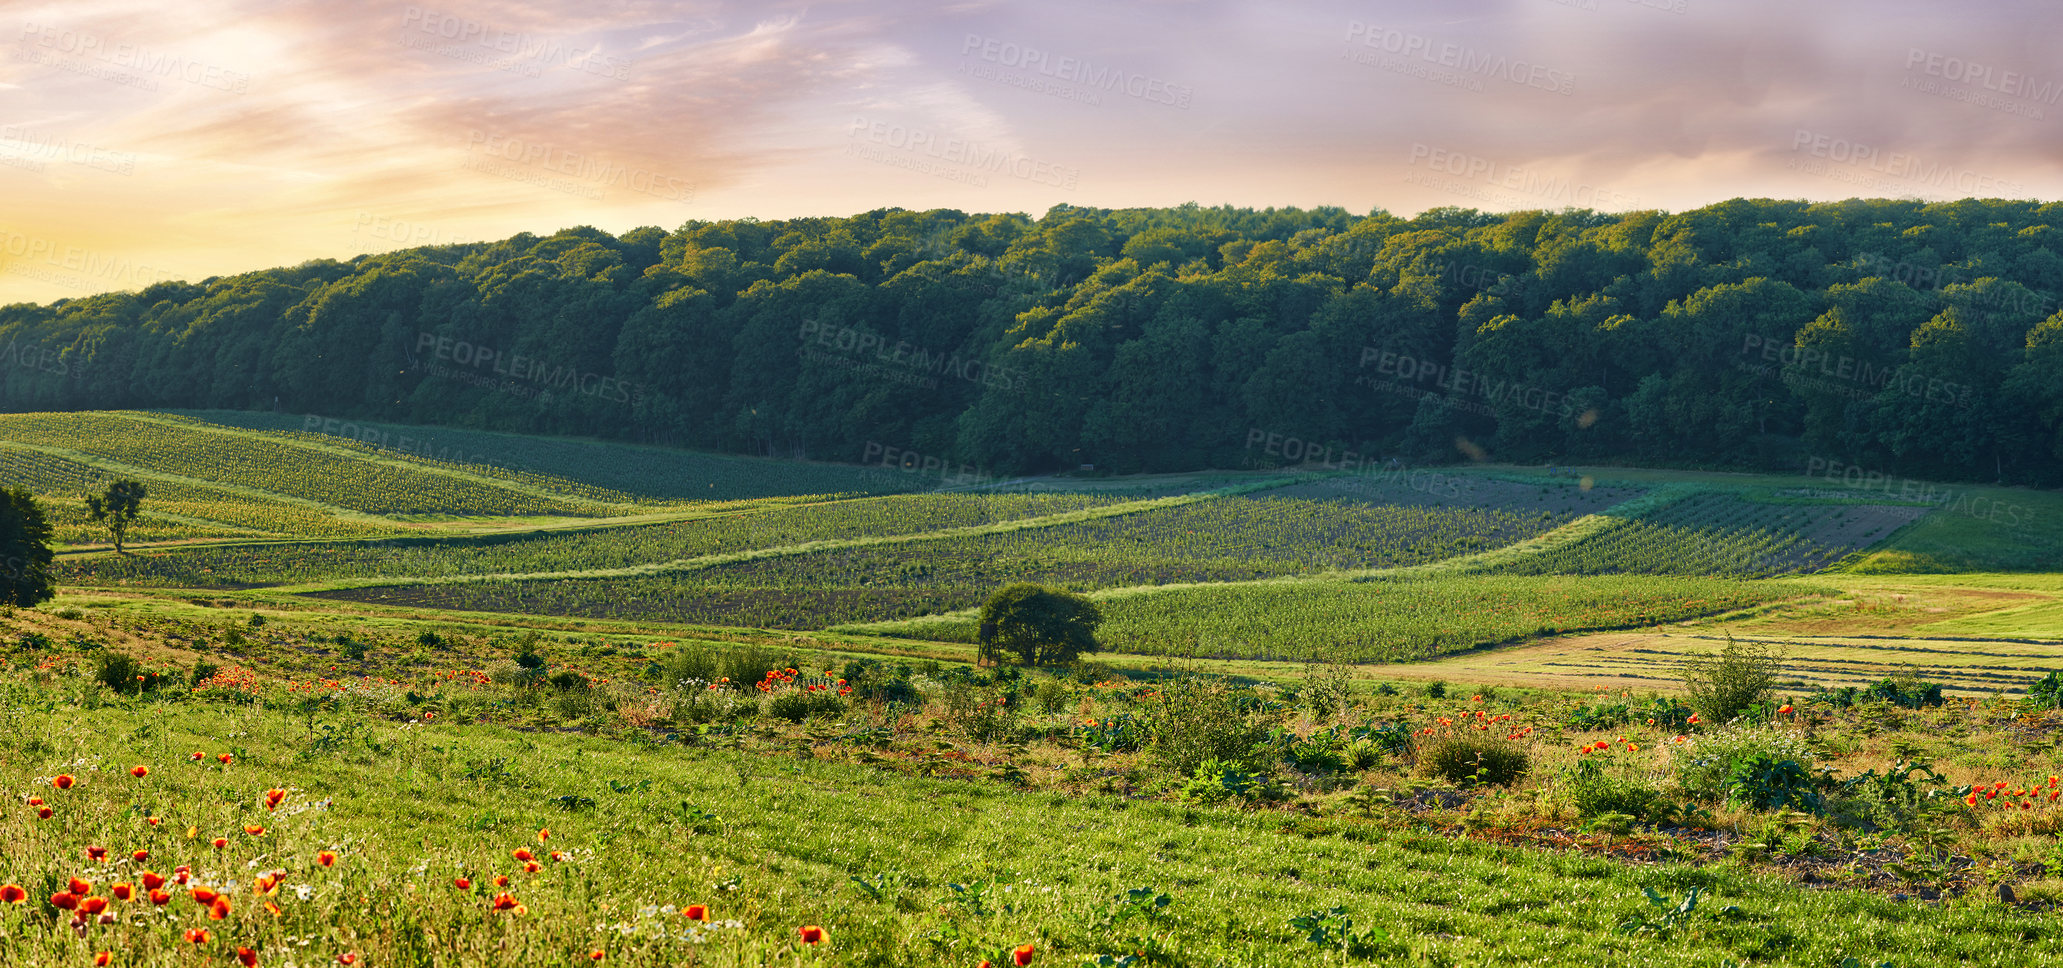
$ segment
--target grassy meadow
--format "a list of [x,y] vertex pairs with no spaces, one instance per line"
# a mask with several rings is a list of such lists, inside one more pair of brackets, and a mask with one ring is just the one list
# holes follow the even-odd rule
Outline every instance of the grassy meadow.
[[[192,412],[0,415],[0,483],[33,490],[59,526],[58,599],[1,615],[0,747],[0,964],[241,964],[464,966],[496,964],[929,965],[1692,964],[1851,966],[2042,963],[2063,947],[2063,675],[2062,498],[2038,492],[1971,488],[2023,516],[2014,522],[1771,475],[1476,466],[1425,477],[1298,468],[1130,478],[1075,475],[1002,482],[438,428],[324,427],[289,415]],[[1078,666],[1032,670],[976,664],[974,606],[1015,579],[1083,592],[1103,610],[1099,651]],[[1765,650],[1771,689],[1740,705],[1685,680],[1685,663],[1729,649]],[[151,491],[122,555],[79,508],[84,494],[128,477]]]

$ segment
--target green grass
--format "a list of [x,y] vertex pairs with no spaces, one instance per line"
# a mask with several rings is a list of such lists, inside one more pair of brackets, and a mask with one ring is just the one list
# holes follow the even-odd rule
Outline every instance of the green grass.
[[[2025,965],[2063,956],[2056,918],[1967,901],[1929,908],[1859,892],[1814,890],[1741,869],[1645,863],[1513,848],[1339,819],[1016,792],[1002,784],[899,776],[849,765],[599,737],[371,720],[350,697],[301,715],[259,707],[101,700],[58,683],[9,689],[3,708],[10,734],[32,738],[0,748],[0,783],[45,797],[59,816],[46,824],[15,814],[0,830],[0,882],[24,884],[37,900],[0,911],[9,956],[16,964],[85,965],[101,949],[132,965],[222,964],[236,946],[257,948],[262,964],[331,964],[348,951],[368,965],[586,965],[597,949],[614,965],[729,964],[970,965],[1002,948],[1033,943],[1039,964],[1080,964],[1096,956],[1150,951],[1158,964],[1272,966],[1362,963],[1307,941],[1289,919],[1343,905],[1359,928],[1380,927],[1390,939],[1369,953],[1377,963],[1627,965],[1860,963]],[[183,864],[231,897],[230,916],[216,922],[184,895],[149,917],[118,903],[122,918],[78,937],[51,919],[42,900],[74,875],[97,885]],[[1696,886],[1710,913],[1663,934],[1620,933],[1619,925],[1651,913],[1643,888],[1675,898]],[[1163,912],[1110,924],[1112,899],[1139,887],[1171,897]],[[249,891],[259,870],[285,870],[274,917]],[[494,874],[509,874],[523,916],[488,911]],[[517,848],[568,855],[525,875],[510,855]],[[829,942],[807,951],[795,940],[801,924],[825,927]],[[698,902],[720,926],[691,926],[677,910]],[[126,858],[106,867],[84,859],[90,843]],[[62,771],[80,779],[71,791],[53,792],[47,778]],[[276,813],[260,803],[269,788],[287,791]],[[204,946],[180,939],[192,927],[213,933]],[[125,860],[135,848],[152,852],[143,866]],[[323,849],[339,855],[331,868],[315,863]]]
[[[1664,624],[1814,593],[1815,588],[1798,582],[1652,577],[1555,577],[1477,576],[1367,581],[1283,580],[1219,586],[1199,585],[1170,589],[1133,589],[1098,597],[1106,620],[1097,637],[1111,651],[1137,654],[1296,661],[1319,660],[1367,662],[1411,661],[1541,635]],[[962,615],[842,627],[841,631],[973,642],[974,618]]]

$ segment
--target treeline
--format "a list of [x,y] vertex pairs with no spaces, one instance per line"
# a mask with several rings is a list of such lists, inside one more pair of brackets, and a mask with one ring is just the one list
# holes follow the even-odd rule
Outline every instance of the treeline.
[[0,406],[10,409],[227,408],[609,438],[827,460],[899,459],[1012,474],[1089,464],[1124,471],[1387,460],[1634,461],[1779,469],[1837,466],[1931,478],[2063,484],[2062,206],[1998,201],[1731,201],[1680,214],[1434,210],[1412,219],[1336,209],[1052,209],[1044,217],[882,210],[845,218],[704,222],[611,235],[590,228],[396,252],[0,310]]

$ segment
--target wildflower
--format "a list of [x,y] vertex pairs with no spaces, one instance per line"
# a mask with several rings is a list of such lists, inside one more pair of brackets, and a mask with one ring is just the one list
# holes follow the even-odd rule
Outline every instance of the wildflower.
[[1977,794],[1973,792],[1965,797],[1965,802],[1972,807],[1976,806],[1978,799]]
[[226,838],[218,837],[211,842],[213,847],[220,849],[227,847],[228,842]]
[[797,930],[801,941],[806,944],[815,945],[822,943],[826,937],[826,931],[818,925],[804,925]]
[[50,906],[63,910],[75,910],[78,906],[80,897],[68,892],[56,892],[49,899]]
[[74,877],[69,879],[67,886],[67,891],[75,895],[83,896],[91,893],[92,886],[90,882],[80,878]]
[[512,910],[519,906],[515,898],[509,893],[504,891],[496,895],[491,902],[491,909],[495,911],[507,911]]
[[536,862],[532,861],[524,864],[523,869],[525,873],[535,873],[541,870],[541,865]]
[[148,850],[143,849],[139,849],[131,853],[132,859],[136,862],[140,863],[146,861],[150,855]]
[[356,963],[358,959],[357,954],[350,952],[346,952],[338,956],[336,960],[340,964],[348,966]]
[[130,774],[139,779],[147,776],[150,771],[147,766],[138,764],[130,769]]
[[494,885],[498,888],[506,888],[509,883],[509,878],[505,875],[497,875],[493,881]]
[[196,902],[203,905],[209,905],[219,897],[218,892],[203,886],[196,886],[189,892]]
[[112,956],[110,951],[103,951],[96,953],[94,959],[94,965],[98,968],[105,968],[110,964]]
[[0,903],[20,904],[25,902],[28,895],[26,891],[18,885],[10,883],[0,886]]
[[29,806],[36,807],[44,806],[44,801],[39,797],[32,797],[27,802]]
[[541,828],[538,833],[538,839],[540,843],[550,840],[551,833],[548,828]]
[[202,945],[208,943],[211,939],[210,933],[205,929],[188,929],[183,934],[185,940],[195,945]]
[[[688,905],[683,912],[684,916],[694,921],[707,921],[707,913],[706,906],[701,904]],[[4,898],[4,890],[0,890],[0,898]]]
[[96,896],[81,898],[78,904],[78,911],[83,914],[98,914],[105,910],[109,902],[107,898]]
[[461,877],[454,879],[453,884],[454,888],[463,891],[471,889],[471,883],[469,879]]
[[269,789],[265,795],[265,805],[268,810],[275,810],[286,796],[286,791],[282,789]]
[[68,790],[76,783],[75,778],[68,774],[60,774],[51,780],[53,787],[59,790]]
[[195,751],[190,756],[190,760],[197,762],[205,759],[205,754],[199,751]]
[[246,968],[253,968],[257,965],[258,959],[257,953],[253,949],[246,947],[239,947],[237,950],[237,959]]
[[231,764],[234,758],[232,754],[228,753],[222,753],[216,757],[219,762],[225,765]]
[[126,902],[131,900],[134,895],[134,886],[123,881],[109,885],[109,890],[115,899]]
[[319,865],[327,868],[332,866],[338,857],[334,852],[326,851],[319,851],[316,857],[316,861]]
[[45,820],[51,819],[53,813],[52,808],[47,807],[40,807],[37,811],[37,818]]
[[1698,724],[1700,721],[1700,716],[1693,714],[1685,721],[1689,724]]
[[171,899],[172,895],[164,891],[156,889],[151,889],[149,893],[149,900],[155,906],[165,906]]
[[1035,949],[1032,943],[1028,942],[1012,950],[1013,964],[1019,968],[1030,965],[1035,955]]
[[259,825],[248,825],[244,827],[244,831],[247,835],[254,836],[260,836],[264,834],[265,828]]
[[549,856],[552,861],[557,862],[562,862],[566,860],[566,856],[563,852],[552,851]]
[[512,852],[512,856],[519,861],[528,862],[534,860],[534,856],[527,848],[518,848]]
[[146,890],[155,890],[160,888],[167,882],[163,876],[147,871],[141,875],[141,879]]
[[230,903],[227,897],[218,895],[209,907],[209,917],[213,920],[226,920],[230,912]]
[[1637,752],[1640,748],[1639,744],[1628,742],[1627,746],[1628,752]]
[[1778,714],[1783,715],[1787,715],[1793,713],[1793,707],[1787,703],[1777,709]]
[[99,846],[89,846],[85,848],[85,853],[88,859],[98,862],[105,860],[107,853],[107,848]]

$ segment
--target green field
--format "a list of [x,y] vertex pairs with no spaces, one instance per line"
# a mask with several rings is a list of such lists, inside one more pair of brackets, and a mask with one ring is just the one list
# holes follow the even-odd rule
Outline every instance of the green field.
[[[1783,477],[1604,468],[1460,467],[1419,475],[1277,471],[1106,478],[1076,474],[969,486],[897,471],[430,428],[360,427],[342,437],[283,414],[0,415],[0,482],[39,494],[65,542],[56,601],[0,615],[0,730],[0,781],[47,802],[0,822],[0,883],[25,887],[28,906],[0,905],[0,945],[21,964],[85,964],[110,949],[138,964],[230,963],[248,945],[264,964],[594,964],[977,964],[1031,943],[1037,964],[1850,964],[2039,964],[2057,943],[2063,801],[2045,799],[2063,718],[2027,693],[2063,656],[2063,581],[2054,572],[2056,495],[2004,491],[2030,516],[2010,527],[1954,509],[1810,488]],[[1051,671],[975,667],[976,606],[999,585],[1022,579],[1087,593],[1104,615],[1089,663]],[[219,921],[187,897],[70,932],[45,901],[75,875],[99,884],[140,875],[144,862],[86,863],[87,845],[177,866],[232,900]],[[1773,649],[1778,691],[1734,724],[1688,722],[1682,662],[1733,641]],[[1745,743],[1803,760],[1811,796],[1779,810],[1694,781],[1700,751]],[[82,497],[126,476],[150,488],[125,555],[80,510]],[[1527,764],[1511,777],[1439,765],[1443,743],[1488,742]],[[1911,681],[1942,685],[1947,703],[1906,708],[1872,697]],[[491,910],[499,874],[526,914]]]

